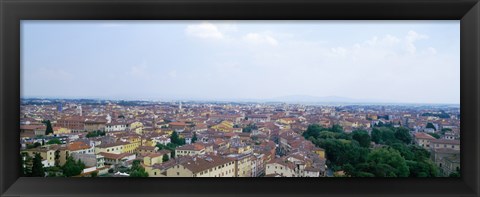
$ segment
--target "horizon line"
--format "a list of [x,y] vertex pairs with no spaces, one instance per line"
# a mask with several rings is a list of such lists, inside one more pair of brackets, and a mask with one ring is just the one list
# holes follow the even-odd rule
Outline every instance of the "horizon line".
[[[139,101],[162,102],[224,102],[232,102],[255,103],[282,103],[305,104],[368,104],[372,105],[377,104],[385,104],[390,105],[395,104],[422,105],[459,105],[462,103],[437,103],[415,102],[383,101],[376,101],[372,102],[366,101],[283,101],[272,99],[204,99],[194,98],[184,99],[186,98],[178,99],[171,99],[149,98],[127,98],[123,99],[117,98],[108,99],[104,98],[82,97],[63,98],[59,97],[48,97],[32,96],[27,97],[22,97],[19,99],[35,99],[58,100],[89,100],[112,101]],[[352,98],[333,96],[326,96],[322,98],[330,97],[334,97],[350,99]]]

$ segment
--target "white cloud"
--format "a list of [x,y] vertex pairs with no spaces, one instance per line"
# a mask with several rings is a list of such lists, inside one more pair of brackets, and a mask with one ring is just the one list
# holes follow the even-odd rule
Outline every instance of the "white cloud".
[[185,33],[189,36],[205,39],[220,39],[225,38],[223,34],[216,25],[206,22],[202,22],[204,23],[192,25],[188,25],[186,29],[185,28]]
[[277,39],[266,33],[248,33],[242,38],[246,41],[253,44],[267,44],[272,46],[276,46],[279,44],[277,40]]
[[417,40],[428,39],[429,37],[427,35],[419,34],[417,32],[410,30],[405,38],[405,43],[407,52],[411,53],[409,54],[414,54],[416,51],[416,47],[414,43],[414,42],[419,41]]

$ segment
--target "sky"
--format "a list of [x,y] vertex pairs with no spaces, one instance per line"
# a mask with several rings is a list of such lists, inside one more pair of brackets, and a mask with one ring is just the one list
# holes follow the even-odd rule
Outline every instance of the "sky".
[[291,96],[334,97],[405,103],[439,103],[458,104],[460,100],[460,24],[458,20],[444,21],[251,21],[63,21],[22,20],[21,25],[21,97],[123,99],[147,99],[170,100],[182,99],[217,100],[264,100]]

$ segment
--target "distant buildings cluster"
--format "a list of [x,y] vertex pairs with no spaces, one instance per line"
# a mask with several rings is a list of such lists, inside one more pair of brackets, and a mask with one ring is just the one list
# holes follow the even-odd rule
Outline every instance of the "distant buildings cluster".
[[[61,101],[55,100],[41,104],[22,104],[20,122],[20,142],[22,146],[20,152],[32,156],[36,153],[41,154],[43,167],[62,166],[70,156],[84,163],[86,167],[79,176],[89,176],[94,172],[101,176],[122,176],[122,169],[130,168],[134,160],[138,160],[150,177],[319,177],[328,176],[326,152],[301,136],[310,124],[318,124],[328,128],[336,124],[342,126],[347,133],[360,128],[369,131],[375,126],[389,124],[395,127],[401,126],[409,128],[418,145],[432,152],[432,159],[447,175],[459,168],[460,132],[459,110],[455,108],[442,109],[441,114],[448,114],[449,118],[434,116],[439,109],[427,107],[395,106],[311,106],[287,104],[228,103],[202,103],[196,102],[178,103],[130,103],[126,105],[108,101],[100,104],[77,101]],[[173,143],[171,137],[174,132],[185,142],[173,149],[165,148]],[[46,133],[47,127],[43,120],[50,120],[53,132]],[[58,139],[61,143],[48,143]],[[434,134],[440,135],[440,139],[434,138]]]

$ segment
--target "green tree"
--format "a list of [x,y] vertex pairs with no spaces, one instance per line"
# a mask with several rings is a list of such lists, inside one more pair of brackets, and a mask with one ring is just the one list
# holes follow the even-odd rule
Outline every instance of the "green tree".
[[410,172],[405,160],[398,151],[392,148],[380,148],[372,151],[368,154],[367,161],[369,169],[367,172],[373,173],[376,177],[408,177]]
[[331,127],[330,131],[339,133],[343,132],[343,127],[337,124],[335,124]]
[[395,133],[394,134],[395,138],[403,142],[403,143],[410,144],[412,140],[412,136],[410,134],[409,130],[403,127],[400,127],[395,129]]
[[432,134],[428,134],[436,138],[437,139],[441,138],[441,136],[439,134],[435,133],[430,133]]
[[395,132],[389,127],[375,127],[377,128],[373,128],[371,134],[372,141],[373,141],[377,144],[392,144],[398,142],[398,140],[395,136]]
[[76,161],[72,158],[74,157],[69,156],[67,159],[66,163],[62,166],[62,170],[63,170],[65,176],[69,177],[79,175],[85,168],[85,164],[84,164],[79,160]]
[[169,157],[166,153],[164,156],[163,154],[162,161],[165,162],[169,160]]
[[453,131],[449,128],[442,128],[440,132],[441,135],[445,135],[446,131],[447,132]]
[[379,129],[375,128],[373,128],[371,132],[371,140],[377,144],[380,144],[381,140],[381,131]]
[[25,165],[25,160],[22,158],[25,157],[21,154],[19,155],[20,157],[20,177],[26,176],[25,166],[26,164]]
[[195,131],[191,140],[192,143],[194,143],[198,140],[197,137],[196,133]]
[[58,138],[54,138],[50,140],[46,143],[49,144],[63,144],[61,142]]
[[367,131],[363,130],[357,130],[352,132],[352,139],[356,141],[360,144],[360,146],[367,148],[370,147],[371,138]]
[[178,145],[171,143],[166,144],[168,145],[162,145],[164,144],[157,143],[156,147],[160,148],[159,149],[159,150],[163,150],[163,149],[172,151],[171,152],[171,157],[174,158],[175,158],[175,150]]
[[426,128],[430,128],[435,130],[436,132],[436,129],[434,125],[433,124],[429,122],[428,124],[427,122]]
[[319,138],[318,137],[321,131],[325,130],[327,129],[325,129],[321,126],[317,124],[312,124],[308,126],[306,131],[302,134],[305,138],[309,138],[311,136],[315,138]]
[[36,153],[33,159],[32,172],[31,176],[36,177],[44,177],[45,175],[45,173],[42,162],[42,158],[40,154]]
[[457,171],[453,172],[448,176],[450,177],[460,177],[461,175],[460,171],[458,168]]
[[132,164],[132,166],[130,172],[130,177],[148,177],[148,173],[145,170],[140,164],[140,160],[134,160]]
[[41,122],[43,123],[47,126],[46,127],[45,135],[53,134],[53,130],[50,120],[45,120]]
[[22,158],[23,156],[22,161],[24,157],[25,158],[24,161],[23,160],[25,166],[24,171],[24,175],[28,177],[32,176],[32,171],[33,159],[30,155],[26,153],[22,153]]
[[179,137],[178,133],[175,131],[173,131],[170,138],[171,139],[171,143],[178,145],[184,145],[185,143],[185,139]]
[[91,177],[97,177],[98,176],[98,172],[96,171],[95,171],[91,173]]
[[438,174],[438,168],[432,161],[428,160],[415,161],[413,160],[407,160],[406,162],[410,172],[409,176],[412,177],[436,177]]

